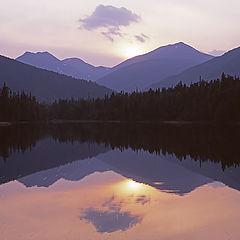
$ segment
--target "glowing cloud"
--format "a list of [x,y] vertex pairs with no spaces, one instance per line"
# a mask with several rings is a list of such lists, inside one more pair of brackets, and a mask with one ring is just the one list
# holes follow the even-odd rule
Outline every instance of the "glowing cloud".
[[129,26],[131,23],[135,23],[140,22],[141,18],[140,16],[134,13],[126,8],[122,7],[123,8],[118,8],[113,6],[109,6],[99,5],[91,15],[78,21],[82,23],[80,28],[82,28],[90,31],[93,30],[99,29],[103,29],[104,30],[100,33],[102,34],[107,38],[112,41],[114,41],[114,36],[118,36],[122,37],[123,35],[120,28],[123,27]]

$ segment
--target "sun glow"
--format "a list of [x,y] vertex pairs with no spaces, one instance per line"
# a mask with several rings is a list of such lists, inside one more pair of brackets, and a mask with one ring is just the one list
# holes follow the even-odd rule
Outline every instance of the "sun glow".
[[127,187],[131,190],[139,190],[137,189],[141,188],[141,184],[132,180],[128,180],[127,183]]
[[143,54],[143,51],[139,48],[136,46],[131,46],[125,49],[125,56],[128,58],[130,58]]

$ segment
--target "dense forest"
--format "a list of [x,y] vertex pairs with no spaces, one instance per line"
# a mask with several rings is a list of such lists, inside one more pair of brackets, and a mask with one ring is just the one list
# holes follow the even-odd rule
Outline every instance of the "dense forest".
[[[26,159],[21,158],[21,162],[17,156],[24,156],[19,153],[32,151],[39,144],[44,147],[44,139],[49,144],[48,140],[52,139],[57,143],[80,144],[75,146],[81,149],[81,144],[86,143],[90,146],[96,145],[96,149],[102,149],[102,152],[114,149],[119,149],[122,151],[126,149],[131,149],[135,151],[139,151],[143,150],[160,156],[171,155],[182,161],[189,156],[191,158],[201,164],[209,161],[221,163],[223,169],[232,166],[238,166],[240,163],[239,155],[240,155],[239,141],[240,127],[235,125],[224,125],[224,126],[209,124],[169,124],[121,123],[102,123],[90,123],[40,124],[18,124],[0,128],[0,184],[38,171],[59,166],[74,160],[67,157],[59,158],[52,158],[52,151],[47,151],[45,156],[49,154],[49,159],[40,157],[38,160],[30,158],[26,155]],[[80,154],[75,160],[79,160]],[[59,146],[54,143],[53,146]],[[90,157],[94,154],[91,152]]]
[[110,96],[106,95],[103,99],[97,98],[98,99],[58,100],[51,104],[44,104],[38,103],[34,97],[26,95],[23,91],[21,94],[12,93],[5,85],[0,91],[0,121],[35,121],[59,119],[66,120],[92,120],[115,121],[224,121],[240,121],[240,81],[239,77],[226,76],[223,72],[221,79],[208,82],[202,80],[189,86],[186,85],[181,82],[176,86],[171,88],[165,89],[150,90],[146,92],[134,92],[130,94],[122,92],[120,93],[112,93]]
[[4,83],[3,87],[0,90],[0,121],[35,121],[42,120],[42,116],[44,112],[45,109],[46,111],[46,106],[39,104],[34,96],[28,95],[23,91],[20,93],[12,92]]

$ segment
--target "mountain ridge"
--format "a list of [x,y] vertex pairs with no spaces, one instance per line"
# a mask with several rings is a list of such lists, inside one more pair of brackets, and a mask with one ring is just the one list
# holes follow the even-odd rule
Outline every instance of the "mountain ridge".
[[10,58],[5,57],[0,55],[0,82],[2,85],[4,81],[10,89],[14,91],[19,92],[24,90],[26,93],[30,93],[34,96],[40,101],[51,102],[61,98],[63,99],[80,98],[92,98],[103,97],[107,94],[111,94],[112,90],[94,83],[94,82],[78,79],[60,74],[55,72],[42,69],[29,65],[25,64]]
[[167,88],[175,85],[181,81],[188,85],[192,82],[193,83],[197,82],[200,78],[207,81],[214,80],[220,77],[223,72],[228,75],[236,76],[240,76],[240,46],[227,52],[222,55],[209,60],[201,64],[192,67],[187,69],[179,74],[175,75],[165,78],[158,82],[149,86],[145,90],[152,88],[154,89],[159,88],[163,88],[163,87]]
[[94,81],[98,78],[103,76],[109,72],[110,68],[104,67],[102,66],[96,67],[86,62],[79,58],[74,57],[72,58],[68,58],[61,60],[56,57],[50,53],[45,51],[46,52],[38,52],[34,53],[28,51],[23,54],[15,59],[17,61],[43,69],[52,71],[76,78],[80,79],[84,79]]
[[136,90],[136,89],[141,90],[145,89],[148,86],[162,79],[172,75],[180,73],[186,69],[195,65],[197,65],[213,58],[213,56],[201,52],[186,44],[181,42],[174,44],[169,44],[169,45],[160,47],[148,53],[129,59],[118,65],[114,67],[112,72],[97,80],[97,83],[108,87],[118,91],[125,91],[130,92]]

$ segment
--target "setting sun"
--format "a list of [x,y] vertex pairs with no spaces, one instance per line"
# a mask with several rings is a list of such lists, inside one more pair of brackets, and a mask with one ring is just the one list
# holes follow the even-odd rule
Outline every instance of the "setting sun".
[[143,51],[139,48],[135,46],[131,46],[125,49],[125,56],[128,58],[130,58],[143,54]]
[[129,188],[134,189],[138,189],[141,185],[141,184],[132,180],[129,180],[128,183]]

